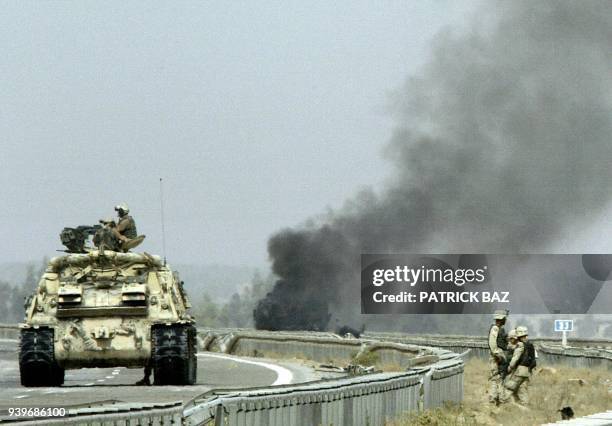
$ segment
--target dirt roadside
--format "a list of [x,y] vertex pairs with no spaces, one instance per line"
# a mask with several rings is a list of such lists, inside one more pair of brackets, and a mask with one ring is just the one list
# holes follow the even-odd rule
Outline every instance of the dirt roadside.
[[537,368],[531,379],[529,389],[530,402],[527,408],[511,403],[496,407],[488,403],[486,391],[487,387],[486,361],[472,359],[465,363],[464,400],[462,404],[431,410],[418,414],[410,414],[392,422],[388,422],[386,426],[429,425],[450,426],[463,425],[537,425],[561,420],[559,409],[569,405],[578,417],[605,411],[612,408],[612,371],[601,368],[585,369],[545,366]]

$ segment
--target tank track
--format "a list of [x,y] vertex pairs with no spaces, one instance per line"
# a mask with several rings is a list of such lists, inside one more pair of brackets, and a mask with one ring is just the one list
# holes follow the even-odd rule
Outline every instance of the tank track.
[[196,330],[194,326],[190,324],[183,324],[163,325],[159,324],[152,327],[152,366],[155,385],[192,385],[196,383],[197,375],[196,334]]
[[54,330],[50,328],[41,328],[37,329],[27,329],[21,330],[20,341],[19,363],[21,384],[27,387],[44,387],[61,386],[64,382],[64,376],[65,370],[58,365],[54,356]]

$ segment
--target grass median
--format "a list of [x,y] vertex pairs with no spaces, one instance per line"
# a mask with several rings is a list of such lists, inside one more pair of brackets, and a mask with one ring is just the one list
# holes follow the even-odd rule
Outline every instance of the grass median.
[[559,409],[566,406],[572,407],[576,417],[580,417],[612,409],[612,371],[601,368],[584,369],[559,366],[546,366],[537,368],[530,381],[529,392],[530,401],[526,409],[513,402],[496,407],[487,402],[487,364],[484,360],[472,359],[465,362],[464,401],[459,405],[452,405],[419,413],[408,414],[396,420],[388,422],[386,426],[429,425],[449,426],[480,425],[537,425],[561,420]]

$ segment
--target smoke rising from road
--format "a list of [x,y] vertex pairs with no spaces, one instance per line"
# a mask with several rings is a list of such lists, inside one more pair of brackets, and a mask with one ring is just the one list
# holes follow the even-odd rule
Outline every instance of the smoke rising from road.
[[254,311],[256,327],[266,329],[327,329],[331,311],[354,320],[359,312],[359,254],[370,252],[448,253],[533,252],[554,241],[569,224],[594,219],[608,204],[612,179],[612,73],[612,5],[602,1],[484,2],[479,22],[459,35],[447,31],[434,39],[430,61],[395,94],[392,103],[397,125],[385,151],[394,171],[387,187],[378,192],[366,191],[349,200],[343,208],[303,227],[284,230],[271,237],[268,247],[274,273],[280,278],[273,289]]

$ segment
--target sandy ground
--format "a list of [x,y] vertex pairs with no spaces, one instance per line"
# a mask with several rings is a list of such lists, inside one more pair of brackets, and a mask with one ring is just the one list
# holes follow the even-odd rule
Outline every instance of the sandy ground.
[[466,362],[465,375],[465,392],[463,405],[450,406],[417,414],[409,415],[396,421],[388,422],[387,426],[430,425],[450,426],[459,425],[536,425],[562,420],[558,409],[567,406],[573,407],[576,418],[612,409],[612,371],[601,368],[595,369],[581,369],[545,366],[536,368],[531,380],[529,390],[530,404],[525,408],[513,403],[495,407],[488,403],[486,392],[487,386],[487,369],[485,361],[473,359]]

